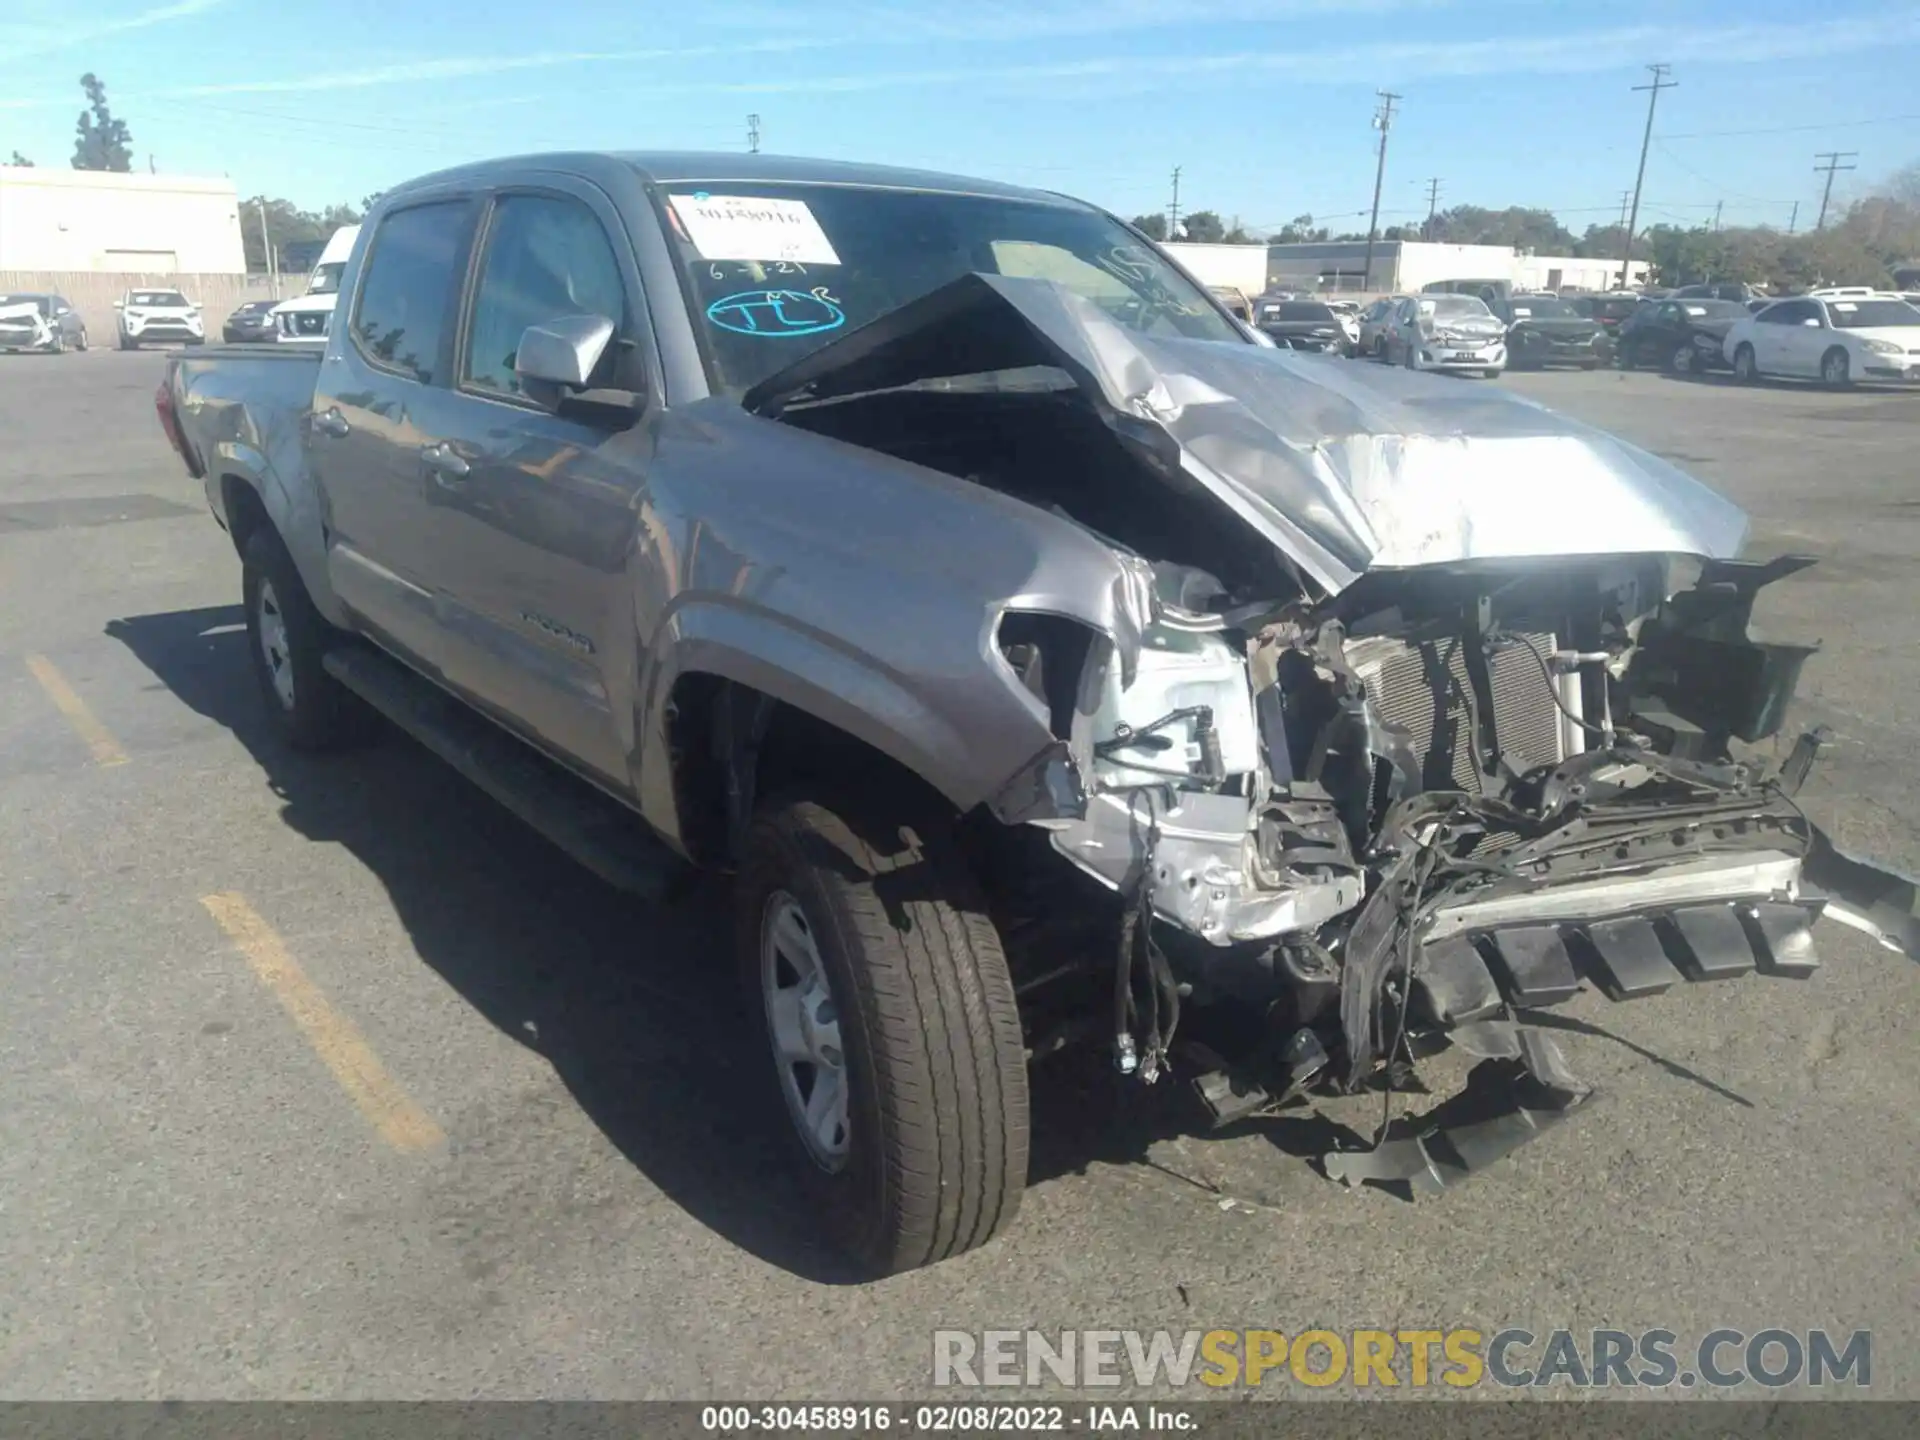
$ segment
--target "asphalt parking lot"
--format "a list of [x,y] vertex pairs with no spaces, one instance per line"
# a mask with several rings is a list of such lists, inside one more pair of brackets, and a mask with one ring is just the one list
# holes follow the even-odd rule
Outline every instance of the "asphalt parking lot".
[[[1099,1067],[1037,1070],[1034,1179],[1013,1233],[961,1261],[868,1287],[837,1284],[761,1119],[759,1057],[737,1044],[721,929],[703,909],[653,913],[608,891],[403,738],[335,761],[297,759],[266,735],[245,661],[236,559],[153,421],[159,353],[0,357],[0,1398],[872,1398],[929,1393],[934,1328],[1596,1328],[1873,1330],[1873,1395],[1920,1399],[1920,968],[1834,925],[1819,930],[1826,967],[1806,983],[1750,979],[1617,1006],[1582,995],[1565,1049],[1602,1100],[1469,1186],[1417,1204],[1331,1186],[1301,1159],[1325,1144],[1326,1128],[1299,1118],[1212,1138],[1112,1114]],[[1804,550],[1822,562],[1771,595],[1765,621],[1779,638],[1819,638],[1797,721],[1830,723],[1841,738],[1802,798],[1845,846],[1920,868],[1920,396],[1600,373],[1509,376],[1502,383],[1625,435],[1725,490],[1754,515],[1754,550]],[[1371,1101],[1330,1116],[1369,1129]]]

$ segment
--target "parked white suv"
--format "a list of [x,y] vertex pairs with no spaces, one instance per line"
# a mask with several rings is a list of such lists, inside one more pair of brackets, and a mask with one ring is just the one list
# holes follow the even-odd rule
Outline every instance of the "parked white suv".
[[1836,389],[1860,380],[1920,380],[1920,311],[1896,294],[1871,294],[1855,298],[1827,298],[1813,295],[1784,299],[1734,323],[1723,340],[1723,352],[1740,380],[1750,382],[1764,375],[1816,379]]
[[175,341],[194,346],[204,343],[204,326],[200,306],[186,298],[179,290],[138,288],[127,291],[116,303],[118,347],[124,350],[137,349],[142,343],[156,341]]

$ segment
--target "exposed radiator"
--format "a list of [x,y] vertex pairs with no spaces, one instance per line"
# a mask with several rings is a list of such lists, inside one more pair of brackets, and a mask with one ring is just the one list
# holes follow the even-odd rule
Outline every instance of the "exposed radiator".
[[[1348,642],[1348,658],[1366,685],[1379,718],[1411,733],[1425,788],[1482,792],[1481,778],[1474,763],[1463,642],[1453,638],[1415,645],[1398,639],[1370,638]],[[1580,730],[1557,709],[1538,661],[1520,644],[1504,646],[1489,658],[1494,723],[1501,751],[1516,772],[1558,762],[1582,748]],[[1575,677],[1559,676],[1553,681],[1563,704],[1579,716],[1579,688]],[[1523,632],[1541,656],[1550,656],[1559,644],[1552,634]]]

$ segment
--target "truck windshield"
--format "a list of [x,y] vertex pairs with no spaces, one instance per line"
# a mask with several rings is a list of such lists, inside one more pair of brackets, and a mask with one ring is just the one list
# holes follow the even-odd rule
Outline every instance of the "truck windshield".
[[713,186],[677,185],[666,194],[664,213],[717,390],[738,393],[840,337],[970,272],[1050,279],[1083,296],[1130,330],[1163,336],[1246,342],[1210,296],[1116,222],[1096,211],[1074,205],[938,192],[831,185],[745,182]]
[[312,273],[307,293],[311,295],[333,294],[338,292],[345,267],[344,261],[318,265]]

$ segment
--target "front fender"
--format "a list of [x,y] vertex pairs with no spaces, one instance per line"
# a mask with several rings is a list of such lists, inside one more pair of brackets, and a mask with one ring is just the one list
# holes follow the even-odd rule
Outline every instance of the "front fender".
[[992,615],[983,615],[981,641],[970,676],[954,675],[951,657],[942,657],[944,674],[905,673],[841,640],[730,596],[685,601],[668,616],[651,650],[640,734],[640,790],[643,810],[655,827],[671,836],[678,828],[665,708],[680,677],[697,674],[734,682],[812,716],[861,741],[919,776],[963,812],[989,799],[1017,770],[1054,742],[1045,707],[1019,686],[991,646]]

